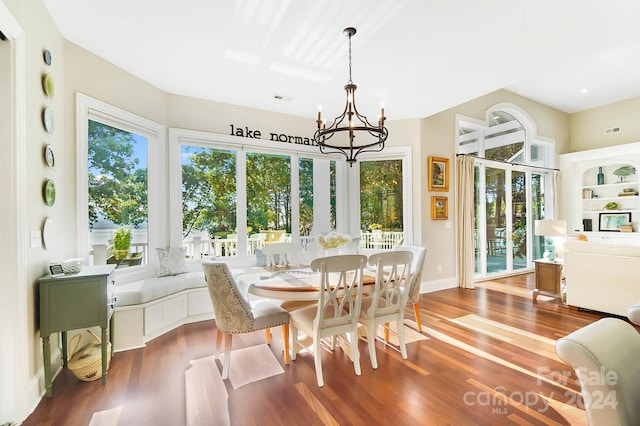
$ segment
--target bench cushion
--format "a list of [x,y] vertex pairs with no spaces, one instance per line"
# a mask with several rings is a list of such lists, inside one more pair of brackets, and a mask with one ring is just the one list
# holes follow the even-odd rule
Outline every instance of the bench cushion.
[[207,285],[202,271],[191,272],[170,276],[150,278],[125,284],[120,284],[115,286],[114,293],[116,300],[115,306],[118,307],[142,304],[151,301],[188,289],[204,287]]

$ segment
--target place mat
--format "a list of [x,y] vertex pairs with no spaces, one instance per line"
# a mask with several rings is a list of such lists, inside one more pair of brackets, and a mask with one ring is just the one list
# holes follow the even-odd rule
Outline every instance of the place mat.
[[[234,389],[250,383],[271,377],[275,375],[284,373],[284,369],[266,344],[253,346],[232,351],[229,375],[229,379]],[[221,354],[221,362],[224,362],[224,354]]]
[[230,425],[230,418],[228,406],[228,394],[215,360],[214,356],[204,358],[190,361],[191,366],[185,372],[186,421],[186,425],[191,426],[220,425]]

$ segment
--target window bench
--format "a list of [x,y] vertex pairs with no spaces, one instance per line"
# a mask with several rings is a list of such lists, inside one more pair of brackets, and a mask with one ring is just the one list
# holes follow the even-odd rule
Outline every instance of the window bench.
[[198,271],[171,276],[149,278],[125,284],[116,284],[114,290],[115,302],[113,334],[114,346],[114,351],[120,351],[144,347],[147,342],[184,324],[214,318],[213,309],[203,271]]

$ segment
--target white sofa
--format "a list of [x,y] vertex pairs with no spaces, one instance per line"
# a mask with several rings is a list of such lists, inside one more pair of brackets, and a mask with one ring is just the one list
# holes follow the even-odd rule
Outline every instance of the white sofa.
[[564,274],[566,281],[566,290],[567,304],[574,307],[592,310],[626,317],[628,308],[640,301],[640,245],[614,244],[585,241],[570,241],[564,244]]

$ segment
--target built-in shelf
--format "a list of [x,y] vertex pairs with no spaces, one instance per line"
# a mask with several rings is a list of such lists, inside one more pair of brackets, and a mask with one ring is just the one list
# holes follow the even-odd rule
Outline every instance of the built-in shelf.
[[[640,185],[640,142],[563,154],[559,156],[562,174],[560,199],[561,207],[560,216],[568,221],[568,228],[575,233],[583,233],[588,236],[589,240],[613,242],[617,240],[640,242]],[[600,220],[603,214],[622,214],[630,212],[634,232],[600,231]],[[619,169],[626,166],[635,168],[635,172],[623,177],[613,174]],[[613,210],[604,207],[611,203],[617,203]],[[618,195],[627,191],[633,195]],[[603,175],[599,178],[600,169]]]
[[[605,183],[600,185],[591,183],[597,183],[599,170],[602,170],[605,177],[605,181],[614,179],[619,181],[620,177],[616,176],[613,172],[624,166],[630,166],[630,164],[618,163],[604,166],[589,167],[583,172],[582,177],[581,196],[582,194],[581,213],[582,219],[590,219],[592,227],[597,228],[599,221],[599,215],[603,213],[608,213],[612,214],[621,213],[632,213],[632,223],[635,218],[634,234],[638,232],[638,221],[640,210],[640,196],[636,195],[618,195],[626,189],[638,194],[639,188],[638,176],[633,174],[626,177],[624,182]],[[618,203],[618,209],[605,209],[604,206],[608,203]]]

